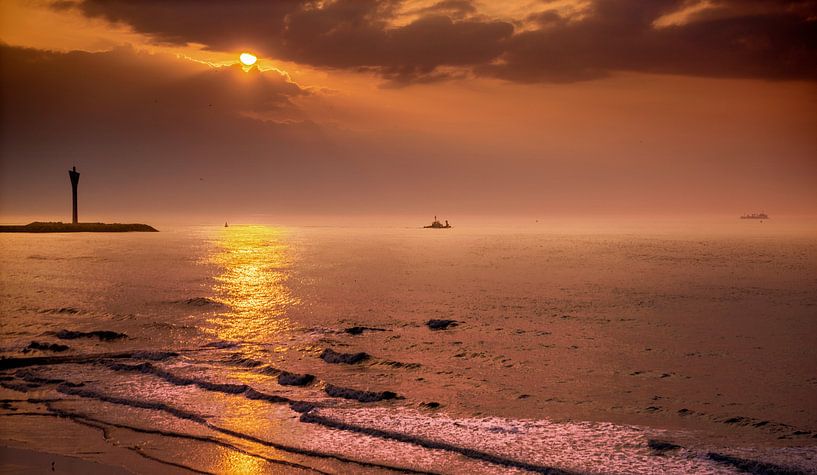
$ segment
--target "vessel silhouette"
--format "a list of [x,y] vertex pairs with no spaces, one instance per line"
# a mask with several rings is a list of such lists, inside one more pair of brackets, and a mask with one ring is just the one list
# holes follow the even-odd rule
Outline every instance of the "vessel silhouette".
[[451,228],[451,226],[448,222],[448,220],[445,220],[445,224],[443,225],[437,218],[437,216],[434,216],[434,220],[431,225],[425,226],[423,227],[425,228],[442,229],[446,229]]

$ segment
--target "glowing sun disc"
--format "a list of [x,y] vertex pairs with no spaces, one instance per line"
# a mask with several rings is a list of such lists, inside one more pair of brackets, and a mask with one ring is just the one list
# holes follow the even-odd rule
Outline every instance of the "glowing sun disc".
[[239,60],[240,58],[241,63],[247,66],[252,66],[257,61],[257,57],[249,53],[240,53]]

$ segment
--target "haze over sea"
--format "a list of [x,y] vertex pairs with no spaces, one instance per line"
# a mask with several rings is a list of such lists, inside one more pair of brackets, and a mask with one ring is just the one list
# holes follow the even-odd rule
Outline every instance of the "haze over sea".
[[[0,235],[0,347],[2,359],[0,436],[8,446],[94,460],[99,471],[258,473],[388,473],[408,470],[453,473],[690,473],[732,473],[779,469],[817,473],[817,228],[814,221],[775,216],[763,223],[729,217],[716,219],[654,220],[522,220],[482,227],[452,220],[453,230],[429,230],[403,226],[158,226],[160,233]],[[367,353],[357,364],[336,363],[328,349],[341,354]],[[432,319],[456,321],[443,330],[425,324]]]

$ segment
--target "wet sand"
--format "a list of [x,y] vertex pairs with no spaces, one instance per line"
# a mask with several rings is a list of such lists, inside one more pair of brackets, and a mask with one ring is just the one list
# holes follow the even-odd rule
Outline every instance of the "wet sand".
[[102,474],[128,474],[135,473],[115,466],[101,464],[74,457],[68,457],[47,452],[0,446],[0,460],[2,464],[3,473],[10,474],[38,474],[61,473],[83,473],[91,475]]

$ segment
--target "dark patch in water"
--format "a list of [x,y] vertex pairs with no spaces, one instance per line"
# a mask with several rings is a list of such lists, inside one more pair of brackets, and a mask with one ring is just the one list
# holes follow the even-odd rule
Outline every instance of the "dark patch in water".
[[171,352],[157,351],[134,351],[131,356],[132,359],[143,359],[153,361],[162,361],[172,357],[178,356],[178,353]]
[[225,349],[238,347],[240,344],[236,342],[224,341],[214,341],[204,345],[204,347],[211,348]]
[[290,408],[294,411],[299,413],[303,413],[308,412],[312,410],[317,407],[316,405],[308,402],[300,401],[294,401],[290,403]]
[[[761,420],[749,417],[741,416],[735,416],[726,418],[710,417],[716,421],[725,424],[747,427],[751,427],[773,433],[780,434],[779,438],[785,438],[809,436],[817,435],[813,431],[798,429],[790,425],[783,423],[766,420]],[[699,412],[698,415],[706,415]]]
[[34,350],[45,351],[59,352],[63,352],[69,350],[69,346],[60,344],[52,343],[47,343],[36,341],[31,341],[26,347],[21,350],[24,354]]
[[444,330],[450,328],[448,327],[457,326],[459,322],[455,320],[439,319],[432,319],[428,321],[427,320],[426,324],[430,329],[435,330]]
[[361,326],[353,326],[355,327],[346,328],[343,332],[353,335],[359,335],[367,331],[377,331],[381,332],[386,331],[385,329],[369,327]]
[[0,382],[0,386],[4,387],[4,388],[19,392],[26,393],[32,388],[26,384],[22,383],[8,381]]
[[314,381],[315,377],[310,374],[297,374],[284,371],[279,374],[277,379],[279,384],[287,386],[304,386]]
[[421,367],[421,364],[417,363],[406,363],[395,361],[382,361],[376,364],[390,366],[396,368],[416,369]]
[[335,352],[334,350],[327,348],[321,353],[320,358],[324,360],[325,362],[335,364],[355,364],[361,362],[370,358],[370,355],[364,352],[360,352],[351,354]]
[[682,448],[680,445],[674,444],[670,442],[653,439],[649,439],[647,444],[650,449],[661,454],[672,450],[676,450]]
[[325,391],[329,396],[356,400],[365,403],[393,399],[397,398],[397,394],[391,391],[374,392],[370,391],[363,391],[336,386],[331,384],[326,384]]
[[106,330],[97,330],[89,332],[72,331],[63,329],[56,333],[56,337],[60,339],[96,338],[97,338],[101,341],[112,341],[127,338],[127,334]]
[[28,370],[18,370],[15,374],[16,377],[30,383],[43,384],[61,384],[66,382],[64,379],[46,378],[39,376],[35,373]]
[[179,301],[177,303],[182,303],[188,305],[201,307],[204,306],[222,306],[222,304],[211,299],[204,297],[194,297],[196,298],[191,298]]
[[440,403],[435,401],[430,401],[432,402],[423,402],[419,405],[422,407],[430,409],[437,409],[442,406],[441,405]]
[[716,462],[733,467],[741,471],[755,475],[804,475],[807,473],[797,469],[785,467],[769,463],[750,460],[723,454],[713,453],[711,452],[707,454],[708,458]]
[[75,314],[80,313],[79,309],[72,307],[61,307],[57,308],[43,309],[39,313],[62,314]]
[[44,385],[64,385],[68,387],[76,388],[85,386],[85,384],[81,382],[73,382],[62,379],[54,378],[47,378],[40,376],[35,373],[28,370],[18,370],[15,374],[16,377],[26,382],[26,386],[31,388],[40,387]]
[[239,353],[235,353],[230,355],[227,361],[231,364],[247,368],[256,368],[265,364],[261,361],[246,357]]

